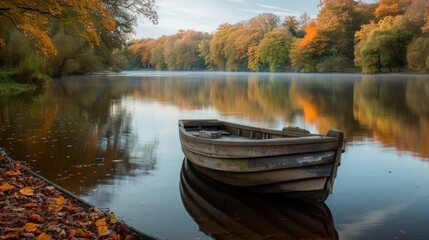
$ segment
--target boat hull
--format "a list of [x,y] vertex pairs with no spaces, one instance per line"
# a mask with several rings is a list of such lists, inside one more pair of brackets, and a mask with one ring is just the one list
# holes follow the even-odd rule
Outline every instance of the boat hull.
[[[207,122],[188,120],[179,123],[180,137],[183,153],[196,170],[213,179],[230,185],[237,186],[256,192],[265,193],[279,193],[287,196],[307,199],[315,201],[324,201],[328,195],[332,192],[333,184],[339,164],[344,145],[344,136],[342,132],[335,130],[330,130],[327,135],[292,133],[292,137],[281,131],[269,130],[228,123],[223,121],[211,120]],[[196,136],[195,131],[195,126],[199,129],[220,129],[230,134],[225,137],[218,137],[214,139],[209,139]],[[242,133],[246,131],[250,133],[246,136],[264,136],[264,138],[246,138],[241,135],[232,135],[231,132]]]

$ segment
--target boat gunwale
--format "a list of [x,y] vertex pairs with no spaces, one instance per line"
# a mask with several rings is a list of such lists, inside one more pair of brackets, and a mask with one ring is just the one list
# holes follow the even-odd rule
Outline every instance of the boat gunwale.
[[[335,136],[331,136],[320,134],[312,134],[278,130],[249,126],[213,119],[202,120],[198,119],[199,120],[179,120],[179,124],[180,138],[185,137],[201,143],[209,144],[222,145],[231,145],[238,146],[236,145],[251,146],[261,146],[270,145],[274,146],[279,145],[287,145],[310,144],[314,144],[328,142],[335,142],[339,140],[339,138]],[[263,132],[270,134],[282,135],[287,136],[287,133],[292,133],[299,136],[285,137],[276,138],[270,139],[253,139],[249,138],[248,140],[226,140],[218,139],[202,138],[194,135],[188,132],[185,128],[189,122],[203,123],[211,121],[215,125],[223,125],[246,130]]]

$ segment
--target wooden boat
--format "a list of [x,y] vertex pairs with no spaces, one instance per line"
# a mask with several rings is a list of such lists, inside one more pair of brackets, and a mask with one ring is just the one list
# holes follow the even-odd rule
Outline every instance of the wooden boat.
[[185,156],[192,164],[196,170],[216,180],[230,185],[237,186],[256,192],[265,193],[280,193],[284,196],[314,201],[324,201],[332,191],[334,181],[341,158],[341,154],[345,149],[345,140],[344,135],[341,131],[332,129],[326,135],[312,134],[302,128],[287,127],[282,130],[273,130],[248,126],[217,120],[179,120],[179,132],[182,150]]
[[299,201],[290,201],[269,195],[263,195],[245,191],[238,191],[236,187],[224,184],[211,179],[195,170],[186,157],[182,165],[180,185],[180,192],[183,204],[190,215],[198,225],[200,230],[214,239],[226,239],[230,240],[237,239],[339,239],[330,210],[324,202],[314,204],[310,204]]

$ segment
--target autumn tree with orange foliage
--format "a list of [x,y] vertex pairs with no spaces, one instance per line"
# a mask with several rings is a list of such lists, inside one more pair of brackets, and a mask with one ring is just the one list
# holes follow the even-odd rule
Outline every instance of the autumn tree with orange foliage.
[[[31,1],[11,0],[0,0],[0,21],[2,24],[10,24],[16,29],[20,31],[24,36],[30,40],[34,48],[44,56],[56,55],[57,51],[53,44],[49,33],[51,29],[50,23],[57,20],[67,27],[79,34],[88,44],[91,47],[99,44],[102,38],[100,28],[107,31],[112,31],[117,29],[117,19],[133,20],[133,17],[125,17],[121,14],[134,10],[156,21],[157,17],[153,8],[154,0],[148,0],[121,1],[101,0],[35,0]],[[7,44],[6,39],[0,38],[0,44],[3,45]],[[123,11],[128,6],[129,10]]]
[[[26,36],[32,42],[35,49],[45,56],[55,55],[57,52],[53,44],[49,35],[50,28],[49,24],[52,19],[60,19],[75,30],[82,29],[81,34],[92,47],[100,42],[100,36],[96,29],[99,23],[107,30],[113,30],[116,24],[111,13],[103,2],[99,0],[79,1],[81,0],[37,0],[31,1],[9,0],[0,2],[0,18],[2,22],[7,21]],[[3,44],[7,44],[2,38]]]
[[296,71],[313,72],[318,71],[320,72],[343,71],[343,67],[352,66],[353,58],[354,33],[359,29],[362,24],[368,22],[371,18],[371,10],[372,5],[362,3],[351,0],[323,0],[320,4],[321,9],[317,17],[306,27],[306,36],[295,44],[295,48],[291,52],[291,57],[292,65]]

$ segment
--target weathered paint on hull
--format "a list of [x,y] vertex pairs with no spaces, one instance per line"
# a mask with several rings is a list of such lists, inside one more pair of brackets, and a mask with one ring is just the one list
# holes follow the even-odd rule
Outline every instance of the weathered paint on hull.
[[[191,119],[192,125],[191,132],[186,130],[182,121],[179,125],[181,145],[185,156],[192,164],[196,170],[220,182],[235,186],[240,186],[256,192],[267,193],[279,193],[286,195],[312,199],[319,201],[324,201],[332,189],[344,144],[344,136],[342,132],[335,130],[330,130],[327,135],[295,133],[302,136],[287,136],[285,132],[255,128],[213,120],[209,122],[210,129],[217,127],[223,131],[228,130],[228,134],[235,132],[242,134],[246,131],[247,136],[252,137],[256,135],[263,136],[263,139],[244,138],[243,135],[222,137],[218,139],[209,139],[196,136],[195,131],[195,125],[200,129],[204,129],[204,121],[195,121],[195,124]],[[246,128],[241,132],[240,127]]]

